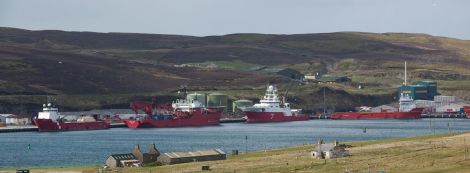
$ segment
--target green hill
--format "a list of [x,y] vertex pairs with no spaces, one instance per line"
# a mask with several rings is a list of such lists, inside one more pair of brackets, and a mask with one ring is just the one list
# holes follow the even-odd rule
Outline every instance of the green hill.
[[[278,83],[285,88],[289,79],[274,75],[251,71],[252,68],[265,66],[293,68],[307,74],[318,72],[333,74],[349,75],[353,80],[353,85],[336,84],[327,86],[333,94],[328,96],[328,102],[334,109],[343,110],[363,104],[378,104],[392,102],[396,86],[402,84],[403,62],[407,61],[409,65],[409,80],[429,79],[438,81],[439,93],[459,96],[463,99],[470,100],[470,95],[467,91],[470,87],[470,41],[419,34],[395,33],[382,34],[349,32],[316,34],[279,35],[259,34],[235,34],[219,36],[196,37],[188,36],[127,33],[68,32],[51,30],[41,31],[33,31],[11,28],[0,28],[0,104],[0,112],[35,112],[47,95],[58,95],[64,108],[74,110],[104,107],[127,107],[128,101],[139,96],[154,96],[173,95],[180,85],[186,85],[192,90],[216,90],[230,92],[233,99],[245,97],[253,98],[262,93],[262,86],[271,81]],[[296,86],[291,89],[289,97],[296,105],[309,110],[318,110],[323,100],[316,94],[322,86],[314,85]],[[359,91],[354,84],[362,83],[367,87]],[[231,92],[243,89],[243,93]],[[305,98],[306,94],[316,98]]]

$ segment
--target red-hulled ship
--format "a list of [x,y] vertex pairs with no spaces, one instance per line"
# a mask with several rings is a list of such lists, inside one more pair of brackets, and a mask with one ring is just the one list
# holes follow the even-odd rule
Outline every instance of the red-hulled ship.
[[[401,93],[399,101],[399,107],[398,112],[337,112],[329,116],[332,119],[346,120],[353,119],[417,119],[421,118],[422,111],[425,109],[421,108],[416,108],[416,105],[413,99],[406,93]],[[406,61],[405,64],[405,75],[404,85],[406,85],[407,76],[406,65]]]
[[260,101],[261,102],[250,107],[241,108],[246,115],[246,122],[249,123],[275,122],[296,121],[300,121],[309,120],[309,115],[299,115],[300,110],[296,109],[291,109],[290,104],[283,101],[281,102],[278,97],[277,91],[277,87],[274,85],[269,85],[264,96]]
[[470,106],[464,106],[464,111],[466,114],[468,119],[469,117],[470,119]]
[[110,124],[105,121],[96,121],[100,117],[96,116],[95,117],[91,116],[83,115],[78,118],[76,122],[67,122],[62,118],[59,117],[58,112],[58,108],[53,107],[51,103],[43,104],[43,111],[39,112],[38,116],[34,120],[34,122],[40,132],[51,131],[66,131],[87,130],[91,130],[108,129]]
[[410,98],[407,94],[402,94],[400,98],[400,107],[398,112],[337,112],[331,115],[330,116],[331,119],[348,120],[353,119],[417,119],[421,118],[421,114],[423,110],[423,108],[416,108],[416,105],[414,104],[414,100]]
[[222,112],[219,108],[206,108],[197,100],[186,100],[180,99],[173,102],[170,106],[169,104],[163,105],[157,105],[150,102],[146,102],[136,101],[132,102],[131,107],[137,114],[137,110],[142,110],[146,112],[146,116],[141,117],[137,116],[133,119],[124,120],[127,126],[131,128],[150,128],[173,127],[196,126],[218,125],[219,124]]

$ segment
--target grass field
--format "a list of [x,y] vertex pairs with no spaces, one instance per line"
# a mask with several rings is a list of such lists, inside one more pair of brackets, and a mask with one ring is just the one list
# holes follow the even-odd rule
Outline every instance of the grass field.
[[[463,134],[452,134],[423,136],[408,138],[402,138],[372,141],[364,141],[347,143],[352,146],[349,150],[352,155],[348,157],[326,160],[316,160],[309,157],[310,150],[313,149],[314,145],[307,145],[253,152],[236,156],[229,156],[226,160],[218,161],[198,162],[174,165],[144,167],[136,168],[123,168],[104,171],[106,172],[140,172],[144,173],[167,172],[201,172],[201,167],[206,165],[211,167],[211,172],[309,172],[345,172],[347,169],[351,172],[378,172],[382,171],[387,172],[411,172],[415,173],[424,172],[470,172],[470,153],[467,152],[470,145],[470,133]],[[59,172],[69,171],[98,172],[99,166],[85,166],[83,167],[45,168],[33,168],[32,171],[37,172],[50,172],[54,171]],[[0,171],[13,171],[6,169],[0,169]]]

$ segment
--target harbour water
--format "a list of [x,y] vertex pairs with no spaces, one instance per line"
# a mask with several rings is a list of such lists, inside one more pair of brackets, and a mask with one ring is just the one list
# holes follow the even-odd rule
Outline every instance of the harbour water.
[[421,119],[418,120],[316,120],[293,122],[260,124],[228,123],[217,126],[189,128],[136,129],[120,128],[115,128],[107,130],[89,131],[56,132],[52,133],[29,132],[7,133],[0,134],[0,168],[5,168],[65,166],[94,165],[103,165],[108,155],[115,153],[130,153],[134,144],[139,144],[145,153],[149,144],[155,143],[160,152],[201,150],[218,148],[230,153],[232,149],[237,149],[241,152],[267,149],[315,143],[320,139],[327,141],[337,140],[342,141],[375,140],[380,139],[415,136],[453,132],[470,131],[470,119]]

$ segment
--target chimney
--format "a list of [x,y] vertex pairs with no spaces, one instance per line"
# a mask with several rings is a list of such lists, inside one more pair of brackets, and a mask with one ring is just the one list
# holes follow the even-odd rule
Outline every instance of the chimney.
[[139,144],[136,144],[134,147],[133,151],[132,152],[132,153],[137,159],[138,160],[142,163],[143,161],[143,153],[141,152]]
[[151,144],[149,147],[149,151],[148,154],[159,156],[160,154],[160,153],[156,147],[155,144]]
[[133,151],[137,151],[141,152],[140,147],[139,143],[138,145],[137,143],[134,147]]

